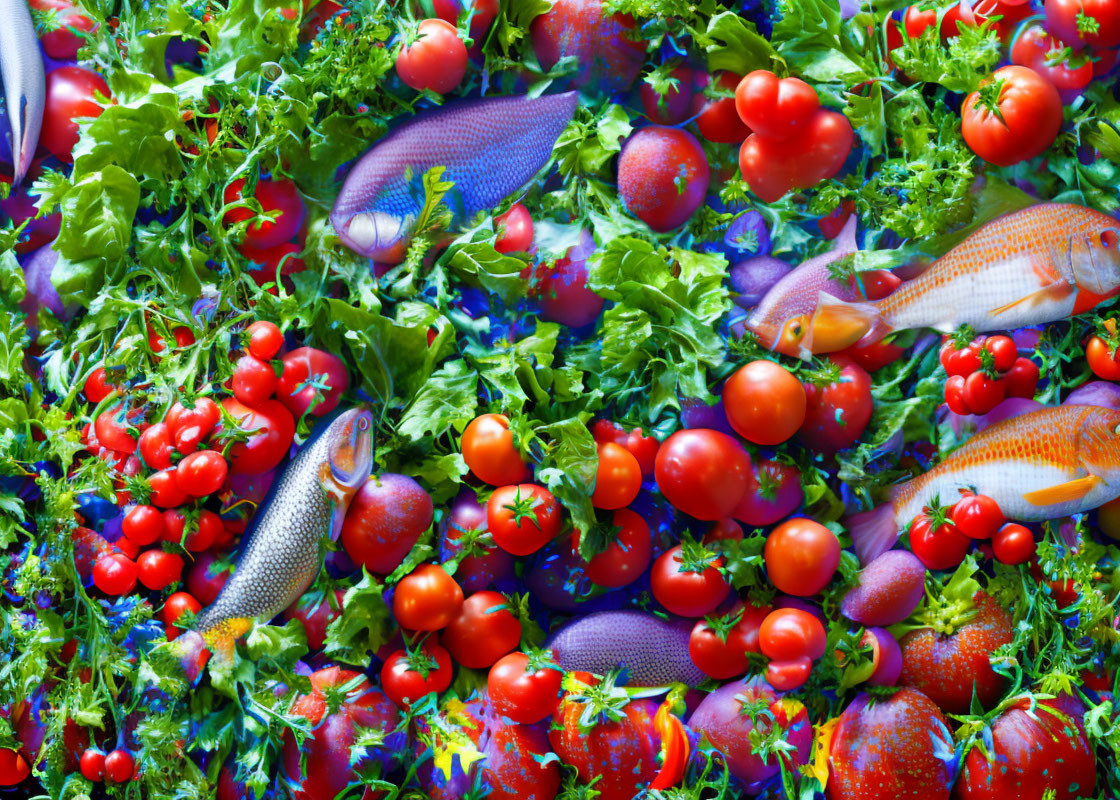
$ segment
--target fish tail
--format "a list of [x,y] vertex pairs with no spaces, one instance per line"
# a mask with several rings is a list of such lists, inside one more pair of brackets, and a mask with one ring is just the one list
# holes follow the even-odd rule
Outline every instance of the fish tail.
[[893,330],[883,319],[876,303],[867,301],[847,302],[823,291],[819,293],[817,306],[810,323],[808,347],[816,354],[837,352],[859,342],[870,343],[880,340]]
[[866,565],[891,548],[897,540],[900,533],[895,518],[894,503],[886,503],[871,510],[848,516],[844,521],[850,533],[855,551],[862,565]]

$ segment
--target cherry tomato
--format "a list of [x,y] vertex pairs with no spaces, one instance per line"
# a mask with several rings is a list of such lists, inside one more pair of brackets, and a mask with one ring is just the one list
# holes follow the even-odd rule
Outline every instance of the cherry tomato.
[[672,70],[671,76],[676,82],[675,86],[670,86],[664,95],[658,93],[650,83],[643,81],[639,87],[639,96],[646,116],[655,124],[672,126],[682,122],[689,117],[693,96],[693,72],[688,66],[680,65]]
[[768,360],[756,360],[740,368],[727,379],[722,391],[723,405],[729,422],[737,433],[753,443],[763,445],[777,445],[791,438],[804,423],[807,405],[806,392],[803,386],[784,366]]
[[804,655],[793,659],[782,661],[772,661],[768,663],[765,675],[766,680],[771,686],[779,691],[791,691],[805,684],[811,674],[812,660]]
[[1028,562],[1035,555],[1036,545],[1032,532],[1024,526],[1016,523],[1009,523],[1000,528],[992,539],[992,549],[996,559],[1005,564],[1015,565]]
[[180,488],[189,495],[197,498],[210,496],[221,487],[227,476],[228,466],[221,454],[212,450],[203,450],[188,455],[179,464],[177,470],[177,478]]
[[999,373],[1004,373],[1010,370],[1018,357],[1017,348],[1012,339],[1006,336],[994,336],[986,338],[981,347],[992,355],[994,369]]
[[274,323],[262,320],[251,323],[244,333],[247,340],[247,349],[250,354],[264,361],[272,359],[279,351],[283,343],[283,335],[278,327]]
[[1086,346],[1086,358],[1093,373],[1101,379],[1113,381],[1120,381],[1120,350],[1113,354],[1107,340],[1098,336],[1092,336]]
[[464,460],[473,474],[485,483],[497,486],[504,486],[518,483],[528,476],[526,466],[514,444],[513,435],[510,431],[508,417],[500,414],[484,414],[472,420],[463,433],[461,447]]
[[770,607],[756,607],[739,603],[735,609],[719,618],[710,618],[697,621],[691,632],[689,642],[689,654],[694,664],[709,677],[719,680],[726,680],[745,673],[749,666],[747,652],[759,652],[758,636],[761,624],[771,611]]
[[707,157],[699,143],[692,134],[682,129],[659,126],[649,126],[635,131],[626,141],[619,156],[617,172],[619,194],[626,208],[656,232],[663,233],[678,227],[688,220],[703,202],[709,184],[710,170]]
[[132,432],[142,421],[142,410],[138,408],[127,408],[123,401],[102,411],[94,420],[94,431],[100,446],[122,453],[134,453],[137,448],[137,438]]
[[217,404],[208,397],[194,399],[192,406],[187,406],[180,402],[174,403],[165,416],[164,421],[178,450],[185,455],[195,452],[200,442],[208,436],[221,419],[221,413]]
[[180,487],[177,477],[177,467],[172,467],[152,474],[148,479],[148,483],[151,490],[150,499],[152,505],[161,508],[174,508],[183,504],[187,501],[188,497],[185,491]]
[[611,510],[623,508],[633,502],[641,487],[641,468],[635,456],[624,446],[608,442],[598,446],[598,462],[595,486],[592,497],[592,503],[595,508]]
[[738,161],[743,178],[757,197],[767,203],[775,202],[793,189],[814,187],[820,182],[836,175],[842,168],[852,149],[855,135],[849,120],[842,114],[821,108],[813,115],[802,132],[791,138],[762,136],[756,132],[747,137],[740,148]]
[[1050,59],[1065,49],[1065,45],[1059,40],[1050,36],[1040,24],[1033,24],[1028,26],[1017,35],[1010,52],[1012,63],[1030,68],[1049,81],[1060,90],[1077,90],[1085,87],[1093,78],[1093,63],[1087,60],[1079,67],[1071,68],[1067,59],[1055,64],[1049,63]]
[[83,391],[88,401],[94,404],[99,403],[118,388],[109,382],[106,370],[102,367],[98,367],[90,373],[83,385]]
[[230,450],[231,471],[235,474],[255,475],[264,473],[276,467],[287,455],[295,434],[295,422],[290,412],[277,400],[266,400],[255,408],[250,408],[234,398],[224,398],[221,406],[238,424],[239,428],[252,433],[246,441],[236,443]]
[[[189,328],[182,326],[177,326],[172,329],[172,335],[175,341],[175,349],[181,349],[186,348],[195,342],[195,338],[193,333]],[[148,344],[154,354],[158,354],[163,353],[166,348],[166,343],[164,339],[154,328],[149,325],[148,330]],[[158,363],[159,359],[154,359]]]
[[132,779],[134,772],[134,761],[132,757],[126,750],[116,749],[105,756],[104,769],[106,778],[118,783],[125,783]]
[[475,45],[472,49],[472,55],[481,44],[486,34],[497,15],[499,10],[499,0],[431,0],[431,7],[435,16],[455,26],[461,14],[468,7],[471,12],[469,34]]
[[160,539],[164,532],[164,523],[162,513],[152,505],[137,505],[132,508],[124,515],[121,525],[121,531],[123,535],[136,545],[141,546],[150,544]]
[[411,653],[401,649],[395,652],[385,661],[380,673],[382,689],[386,696],[400,708],[408,708],[412,702],[434,692],[441,693],[450,687],[453,671],[450,656],[446,649],[437,644],[426,642],[417,650]]
[[463,593],[457,582],[440,566],[433,564],[421,564],[397,584],[393,599],[393,611],[396,621],[404,628],[416,631],[434,631],[442,629],[459,615],[463,607]]
[[490,669],[487,681],[487,693],[496,713],[522,724],[535,724],[551,716],[559,704],[564,671],[556,665],[541,659],[534,659],[522,652],[514,652],[501,657]]
[[639,464],[642,477],[647,478],[654,474],[657,453],[660,448],[660,441],[653,436],[645,436],[641,428],[635,428],[625,436],[625,440],[621,442],[635,457]]
[[140,435],[138,441],[138,450],[145,466],[157,470],[166,469],[171,466],[171,461],[174,450],[170,432],[166,424],[162,422],[157,422],[145,429]]
[[751,478],[750,458],[744,449],[731,437],[718,431],[697,428],[677,431],[662,443],[655,461],[655,477],[659,489],[670,503],[685,513],[700,520],[716,520],[728,517],[744,495]]
[[604,418],[599,418],[591,427],[591,431],[593,438],[597,444],[602,444],[608,442],[624,445],[626,435],[623,428],[611,420]]
[[297,419],[309,411],[316,416],[322,417],[335,409],[349,384],[349,377],[345,364],[336,356],[315,348],[302,347],[281,356],[283,370],[275,390],[277,397]]
[[807,403],[805,420],[799,434],[802,441],[814,450],[826,453],[834,453],[856,443],[862,435],[870,419],[872,410],[871,381],[867,372],[846,358],[838,356],[829,357],[840,369],[838,378],[822,384],[811,382],[805,384]]
[[156,549],[152,549],[141,554],[137,560],[138,577],[140,582],[147,588],[158,592],[171,584],[179,582],[183,566],[183,559],[179,555]]
[[418,91],[429,90],[439,94],[445,94],[455,89],[461,83],[466,72],[468,57],[466,46],[459,37],[455,27],[442,19],[427,19],[420,22],[418,29],[418,37],[404,46],[397,56],[395,67],[398,75],[405,84]]
[[826,645],[826,635],[823,625],[814,615],[804,610],[793,608],[781,608],[773,611],[764,619],[759,630],[759,648],[764,655],[775,661],[790,661],[804,657],[814,661],[824,655]]
[[1003,514],[995,500],[985,495],[967,495],[955,504],[950,514],[950,518],[960,533],[972,539],[987,539],[992,537],[1005,522]]
[[965,380],[963,392],[963,399],[973,414],[987,414],[1006,398],[1006,385],[1004,381],[998,378],[991,378],[982,371],[977,371],[968,376]]
[[572,328],[580,328],[591,325],[597,319],[605,303],[605,299],[587,287],[588,276],[586,259],[566,256],[557,260],[549,269],[536,269],[537,283],[530,286],[531,293],[539,298],[542,319],[560,323]]
[[927,29],[937,23],[937,8],[922,9],[915,5],[910,5],[906,10],[903,19],[904,28],[908,37],[917,38]]
[[165,624],[166,638],[170,641],[175,639],[182,631],[174,625],[187,611],[197,615],[202,606],[192,595],[186,592],[176,592],[167,598],[163,606],[162,617]]
[[[260,178],[256,184],[253,197],[261,206],[262,216],[247,226],[242,243],[252,248],[261,250],[279,245],[289,240],[299,232],[305,216],[305,209],[298,190],[294,183],[286,179],[265,180]],[[253,219],[259,215],[246,206],[227,210],[223,217],[223,223],[228,227]],[[238,178],[230,183],[223,192],[223,201],[228,205],[242,201],[246,179]]]
[[[703,94],[697,93],[693,101],[693,112],[699,111],[696,121],[698,129],[703,137],[709,141],[719,143],[741,143],[751,132],[750,128],[743,122],[737,111],[734,95],[711,100],[706,98]],[[744,77],[734,72],[724,71],[719,73],[715,83],[722,89],[733,92]]]
[[837,537],[825,526],[806,518],[795,518],[786,521],[774,529],[767,537],[764,549],[764,557],[767,573],[773,585],[786,594],[805,597],[813,595],[821,591],[831,579],[839,565],[841,554],[841,548]]
[[[1114,0],[1045,0],[1046,27],[1053,34],[1070,45],[1075,47],[1083,43],[1088,44],[1095,48],[1109,48],[1120,45],[1120,5]],[[1087,32],[1092,26],[1095,21],[1095,32],[1091,33]]]
[[968,415],[972,413],[970,408],[964,397],[965,378],[959,375],[953,375],[946,380],[944,391],[945,400],[947,405],[952,412],[959,415]]
[[463,602],[460,614],[452,620],[441,635],[441,642],[456,662],[465,667],[476,669],[490,668],[499,658],[518,647],[521,637],[521,624],[510,610],[508,600],[497,592],[485,590],[471,595]]
[[732,518],[726,518],[717,521],[713,524],[706,534],[703,540],[704,545],[723,540],[740,541],[744,538],[743,529],[736,520]]
[[981,342],[972,342],[958,350],[951,341],[952,350],[945,363],[947,372],[951,376],[960,376],[966,378],[983,367],[980,353],[983,346]]
[[80,758],[80,772],[85,779],[95,782],[100,782],[105,777],[105,753],[95,748],[87,748],[82,754]]
[[29,0],[28,6],[42,12],[53,12],[54,29],[40,31],[39,40],[45,53],[51,58],[57,61],[69,61],[75,59],[80,48],[87,40],[80,34],[88,34],[96,31],[99,26],[88,16],[65,0]]
[[1038,366],[1028,358],[1018,357],[1008,372],[1003,378],[1006,388],[1007,397],[1019,397],[1033,399],[1035,395],[1040,376],[1040,371]]
[[111,554],[99,558],[94,566],[92,574],[94,585],[107,595],[118,596],[131,593],[135,587],[137,579],[137,566],[132,560],[123,555]]
[[982,84],[981,89],[968,95],[962,106],[962,134],[969,147],[984,160],[1002,166],[1009,166],[1041,155],[1054,142],[1062,123],[1062,103],[1055,86],[1027,67],[1011,65],[1001,68]]
[[527,208],[519,202],[514,204],[507,212],[494,218],[494,227],[498,233],[494,246],[499,253],[526,252],[532,247],[534,232],[532,218]]
[[46,74],[46,91],[42,127],[38,143],[62,161],[72,163],[73,159],[72,152],[79,139],[78,118],[99,117],[103,110],[101,102],[107,102],[111,95],[108,85],[102,77],[95,72],[78,66],[62,66]]
[[515,556],[525,556],[537,551],[556,536],[559,531],[561,522],[561,511],[555,497],[546,489],[534,484],[518,484],[499,488],[491,496],[487,504],[487,526],[495,542],[503,549]]
[[232,389],[235,397],[247,406],[254,407],[273,395],[278,383],[278,377],[270,364],[250,354],[239,357],[232,378]]
[[927,568],[935,570],[956,568],[963,560],[968,551],[971,540],[960,532],[948,521],[934,526],[929,516],[923,512],[916,517],[910,528],[910,546],[912,551]]
[[207,552],[199,555],[187,576],[186,585],[190,594],[199,600],[201,604],[208,605],[214,601],[230,576],[230,570],[229,566],[222,567],[216,564],[216,556],[212,553]]
[[778,78],[774,73],[767,70],[756,70],[749,73],[740,81],[735,91],[735,105],[741,119],[753,132],[763,137],[774,138],[788,138],[803,133],[820,106],[816,91],[808,84],[798,78]]
[[[648,524],[640,515],[629,509],[617,509],[612,516],[612,526],[618,528],[617,537],[607,548],[590,559],[584,566],[584,571],[589,579],[597,585],[613,588],[629,585],[639,578],[650,564],[652,553],[652,538]],[[580,535],[577,530],[573,535],[573,548],[578,551]]]
[[651,587],[654,596],[660,604],[673,614],[685,617],[701,617],[714,611],[727,596],[731,589],[720,570],[725,561],[697,544],[688,548],[678,545],[663,553],[655,562],[651,572]]

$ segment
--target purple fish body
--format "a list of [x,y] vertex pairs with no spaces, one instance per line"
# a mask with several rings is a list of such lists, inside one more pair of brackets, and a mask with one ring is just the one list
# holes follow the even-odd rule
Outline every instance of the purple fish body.
[[576,92],[537,97],[509,96],[469,101],[445,106],[405,123],[375,145],[357,163],[347,177],[331,213],[331,221],[342,242],[359,255],[391,263],[401,260],[425,202],[423,175],[435,166],[445,167],[441,180],[455,183],[444,199],[458,224],[482,210],[490,209],[526,185],[550,159],[556,140],[572,118],[578,101]]
[[687,647],[694,622],[687,620],[667,620],[649,613],[633,610],[617,610],[590,614],[565,626],[552,637],[545,648],[551,648],[556,662],[567,671],[582,671],[603,675],[617,668],[625,668],[628,686],[665,686],[677,682],[692,686],[701,683],[706,677],[692,661]]

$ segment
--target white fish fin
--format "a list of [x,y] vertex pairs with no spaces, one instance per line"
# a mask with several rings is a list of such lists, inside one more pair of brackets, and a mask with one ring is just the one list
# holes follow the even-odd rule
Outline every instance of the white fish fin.
[[1054,505],[1079,500],[1105,481],[1096,475],[1089,475],[1084,477],[1043,489],[1030,492],[1023,495],[1023,499],[1032,505],[1041,506]]

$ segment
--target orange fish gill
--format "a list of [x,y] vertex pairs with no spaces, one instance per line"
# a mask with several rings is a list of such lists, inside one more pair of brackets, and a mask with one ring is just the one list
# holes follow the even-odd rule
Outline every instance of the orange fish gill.
[[994,498],[1007,518],[1032,522],[1053,519],[1090,510],[1120,496],[1120,410],[1085,406],[1064,406],[1042,409],[994,424],[971,438],[937,466],[917,478],[894,487],[889,504],[847,518],[854,545],[862,563],[868,563],[893,545],[902,529],[934,501],[945,507],[959,500],[963,489]]
[[1023,209],[988,222],[932,264],[923,273],[878,302],[851,303],[822,292],[812,323],[815,337],[833,341],[837,330],[858,332],[868,342],[878,340],[892,331],[923,327],[950,333],[966,323],[978,332],[1006,330],[1057,321],[1088,310],[1120,292],[1120,222],[1092,209],[1070,204],[1040,204]]

